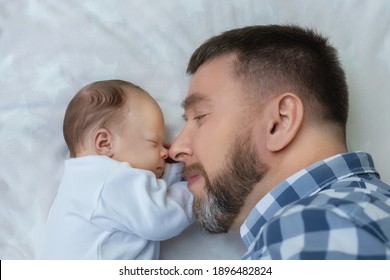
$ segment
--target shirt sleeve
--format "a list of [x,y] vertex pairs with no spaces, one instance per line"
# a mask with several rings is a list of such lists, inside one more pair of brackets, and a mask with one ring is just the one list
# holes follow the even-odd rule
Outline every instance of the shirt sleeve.
[[131,168],[127,165],[123,164],[116,173],[111,176],[106,182],[102,190],[98,204],[91,221],[98,226],[108,231],[114,231],[118,230],[133,233],[148,240],[157,241],[165,240],[175,236],[180,233],[193,222],[192,204],[193,200],[193,196],[188,190],[186,182],[181,182],[173,183],[169,188],[165,180],[161,179],[157,179],[153,173],[149,171]]

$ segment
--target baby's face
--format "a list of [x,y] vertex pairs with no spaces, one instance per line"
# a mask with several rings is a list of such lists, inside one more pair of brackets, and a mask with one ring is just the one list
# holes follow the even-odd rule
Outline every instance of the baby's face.
[[155,173],[159,179],[164,172],[165,160],[168,155],[167,149],[163,147],[164,141],[164,119],[160,107],[147,95],[141,94],[136,96],[133,95],[129,103],[129,111],[125,116],[123,121],[113,132],[115,152],[113,158],[120,161],[129,163],[133,168],[146,169]]

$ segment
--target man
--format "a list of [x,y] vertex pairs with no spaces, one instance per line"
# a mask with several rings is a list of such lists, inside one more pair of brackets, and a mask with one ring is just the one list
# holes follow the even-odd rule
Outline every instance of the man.
[[390,187],[380,180],[370,155],[364,152],[348,153],[346,145],[346,125],[348,113],[348,92],[344,73],[339,62],[336,50],[321,36],[314,31],[296,26],[272,26],[254,26],[229,31],[212,38],[199,47],[191,57],[187,71],[192,77],[187,97],[183,102],[185,125],[169,151],[171,158],[185,163],[189,188],[195,197],[194,208],[198,222],[210,233],[219,233],[240,228],[242,238],[248,249],[243,259],[390,259]]

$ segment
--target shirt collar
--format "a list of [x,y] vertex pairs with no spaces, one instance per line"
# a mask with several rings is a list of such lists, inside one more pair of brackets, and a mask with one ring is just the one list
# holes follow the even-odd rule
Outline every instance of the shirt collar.
[[360,152],[339,154],[316,163],[294,174],[278,185],[269,193],[261,199],[250,213],[241,227],[240,231],[243,241],[247,247],[251,244],[262,226],[275,215],[278,210],[287,205],[296,201],[314,194],[328,187],[336,181],[358,174],[369,173],[374,173],[378,174],[374,167],[372,158],[368,153]]

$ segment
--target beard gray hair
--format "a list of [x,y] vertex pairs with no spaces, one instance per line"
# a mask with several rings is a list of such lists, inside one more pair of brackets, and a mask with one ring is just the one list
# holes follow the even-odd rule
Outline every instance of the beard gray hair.
[[231,147],[225,164],[221,171],[211,179],[200,163],[195,164],[189,167],[190,170],[197,170],[201,172],[205,179],[204,195],[200,198],[195,198],[193,207],[197,222],[207,231],[211,233],[223,233],[228,232],[238,215],[248,195],[253,189],[255,185],[262,179],[267,170],[267,166],[262,161],[251,139],[248,131],[243,134],[237,134],[235,141]]

